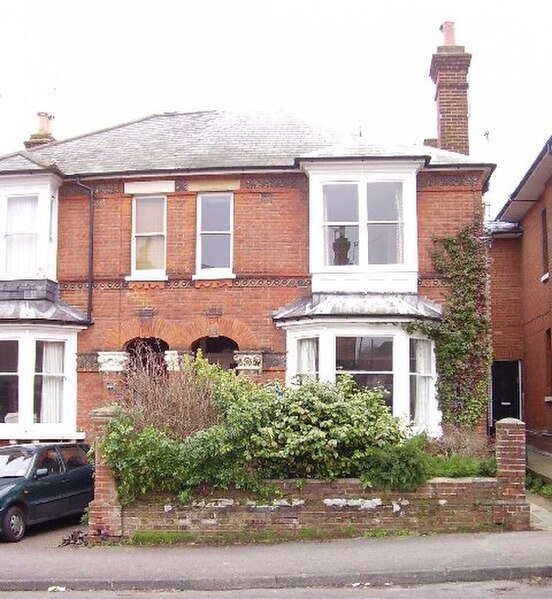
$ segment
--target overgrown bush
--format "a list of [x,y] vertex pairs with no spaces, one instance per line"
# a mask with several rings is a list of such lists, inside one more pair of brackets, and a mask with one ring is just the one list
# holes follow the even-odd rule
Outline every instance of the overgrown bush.
[[180,361],[177,370],[168,372],[162,355],[145,342],[134,347],[125,375],[124,381],[118,399],[119,403],[134,413],[134,426],[139,427],[154,426],[163,430],[170,436],[176,439],[183,439],[222,420],[221,411],[214,398],[213,388],[217,386],[220,369],[203,359],[195,359],[185,355]]
[[358,476],[364,468],[371,449],[398,444],[403,437],[399,424],[383,401],[383,391],[379,389],[369,390],[359,389],[351,377],[341,377],[336,384],[308,381],[295,388],[280,390],[270,407],[270,418],[252,434],[250,447],[251,457],[258,462],[263,476],[276,478],[281,477],[309,477],[329,479],[339,477]]

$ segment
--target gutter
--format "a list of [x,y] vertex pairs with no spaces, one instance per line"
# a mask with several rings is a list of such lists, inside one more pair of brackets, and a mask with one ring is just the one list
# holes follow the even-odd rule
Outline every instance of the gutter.
[[89,236],[88,259],[87,286],[87,301],[86,324],[88,325],[92,324],[93,294],[93,270],[94,264],[93,260],[94,240],[94,217],[95,213],[94,206],[94,189],[82,183],[79,178],[75,178],[75,184],[88,192],[89,198]]
[[509,197],[507,201],[495,218],[495,220],[501,220],[504,214],[515,200],[530,178],[534,173],[543,159],[548,155],[552,155],[552,135],[547,141],[530,167],[514,191]]

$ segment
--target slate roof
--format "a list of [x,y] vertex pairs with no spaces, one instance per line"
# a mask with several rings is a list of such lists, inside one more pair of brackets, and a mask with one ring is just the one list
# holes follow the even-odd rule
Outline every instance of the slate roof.
[[315,319],[319,318],[353,316],[383,319],[387,318],[428,319],[436,320],[441,318],[442,310],[440,305],[422,296],[414,294],[380,293],[316,293],[273,312],[273,319],[277,321]]
[[385,159],[415,157],[433,166],[474,164],[469,157],[427,146],[383,145],[372,143],[361,137],[344,136],[335,131],[284,114],[246,113],[208,111],[189,113],[168,113],[149,116],[145,118],[63,141],[58,141],[0,158],[0,174],[58,169],[66,176],[164,172],[190,172],[231,169],[267,169],[295,168],[300,158],[311,159],[356,157]]

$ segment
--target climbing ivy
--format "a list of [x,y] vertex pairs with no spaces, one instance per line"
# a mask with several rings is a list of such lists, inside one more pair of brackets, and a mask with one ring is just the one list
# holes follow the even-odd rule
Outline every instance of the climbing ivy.
[[463,227],[454,237],[435,238],[432,259],[434,267],[449,283],[449,291],[443,305],[443,316],[441,321],[411,324],[411,329],[420,331],[435,341],[436,365],[438,374],[437,393],[444,424],[474,427],[479,423],[487,408],[489,396],[489,383],[491,359],[490,328],[488,309],[488,253],[481,225],[476,224]]

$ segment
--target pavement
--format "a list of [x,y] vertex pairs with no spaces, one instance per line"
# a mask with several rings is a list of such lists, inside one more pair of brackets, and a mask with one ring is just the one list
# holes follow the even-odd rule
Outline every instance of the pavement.
[[[246,589],[350,586],[367,583],[371,585],[395,585],[482,581],[541,577],[552,578],[552,501],[528,493],[531,506],[532,531],[511,532],[446,534],[405,537],[368,538],[313,542],[220,546],[187,545],[166,547],[140,547],[120,545],[81,547],[73,545],[61,546],[62,539],[80,527],[73,522],[60,527],[52,524],[32,528],[24,539],[16,544],[0,544],[0,591],[40,591],[64,588],[80,591],[89,590],[167,589],[212,591]],[[541,463],[540,470],[552,469],[552,455],[539,455],[533,466]]]

